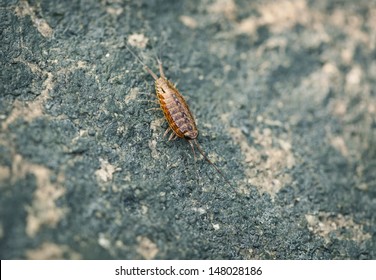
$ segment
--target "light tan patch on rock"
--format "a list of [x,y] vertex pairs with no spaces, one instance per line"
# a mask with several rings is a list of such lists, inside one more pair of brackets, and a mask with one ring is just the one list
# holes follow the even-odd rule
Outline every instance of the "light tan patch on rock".
[[108,237],[107,238],[105,234],[101,233],[100,232],[98,240],[98,244],[105,249],[108,250],[111,248],[111,241]]
[[212,4],[208,6],[208,12],[211,13],[220,15],[224,15],[227,19],[231,20],[235,19],[236,13],[236,4],[234,0],[217,0],[212,3]]
[[330,109],[332,113],[332,114],[338,117],[342,117],[346,115],[348,109],[347,108],[348,106],[346,101],[342,99],[338,99],[340,100],[336,100],[330,105]]
[[286,0],[281,0],[283,1],[278,1],[266,3],[261,5],[259,11],[261,14],[261,23],[265,25],[269,25],[273,27],[272,28],[280,30],[289,29],[298,23],[303,24],[309,19],[309,12],[307,8],[307,4],[305,0],[292,0],[294,1]]
[[138,245],[136,251],[144,258],[148,260],[154,259],[158,252],[159,251],[157,245],[150,240],[149,238],[142,236],[138,236],[137,239]]
[[107,13],[115,16],[118,16],[122,14],[124,9],[121,7],[107,7],[106,10]]
[[[332,25],[337,28],[341,29],[344,34],[353,40],[367,45],[368,46],[371,44],[370,40],[372,37],[369,32],[366,31],[364,27],[367,23],[365,20],[366,17],[361,16],[355,11],[350,9],[346,10],[339,8],[333,10],[333,12],[325,19],[327,23]],[[371,24],[372,18],[372,13],[371,11],[369,19]]]
[[126,96],[124,100],[126,104],[127,104],[132,101],[136,99],[139,93],[139,89],[136,87],[134,88],[132,88],[127,96]]
[[3,122],[2,127],[5,131],[7,129],[9,125],[17,119],[22,117],[25,121],[29,122],[38,117],[42,116],[43,114],[42,104],[40,99],[31,102],[16,100],[15,100],[13,104],[13,108],[11,113],[5,121]]
[[350,96],[358,93],[360,84],[361,84],[362,80],[362,78],[364,74],[362,70],[359,65],[356,65],[352,67],[352,68],[348,73],[346,76],[346,80],[345,89],[346,91]]
[[127,41],[130,46],[139,48],[144,49],[146,46],[149,40],[144,34],[136,33],[134,33],[129,36]]
[[53,87],[53,75],[49,72],[43,71],[36,65],[19,59],[18,61],[25,64],[30,68],[32,72],[41,75],[47,75],[47,77],[43,83],[43,89],[39,95],[32,101],[25,101],[15,100],[13,104],[13,108],[11,113],[8,117],[2,124],[2,129],[6,130],[10,124],[16,120],[17,118],[21,118],[28,122],[30,122],[36,118],[43,116],[43,103],[47,100],[49,92]]
[[110,164],[107,160],[100,158],[99,160],[101,165],[100,169],[99,169],[95,172],[96,178],[97,176],[97,181],[104,183],[111,182],[113,178],[113,174],[116,170],[117,171],[116,167]]
[[344,216],[340,214],[335,215],[329,213],[321,212],[315,215],[311,214],[304,215],[308,223],[308,229],[314,233],[324,238],[327,243],[330,241],[329,233],[335,233],[337,239],[342,240],[352,240],[356,242],[360,243],[371,238],[371,234],[363,232],[363,225],[357,224],[353,221],[352,217],[348,216]]
[[148,141],[148,145],[151,151],[151,154],[154,159],[160,158],[159,157],[158,152],[156,148],[157,144],[157,141],[154,139],[152,139]]
[[57,177],[56,182],[52,183],[50,179],[52,174],[51,170],[46,167],[39,165],[30,163],[23,159],[20,155],[16,154],[13,159],[12,170],[12,176],[11,180],[14,181],[24,177],[28,174],[33,174],[36,179],[37,188],[34,193],[32,204],[26,207],[27,214],[26,223],[26,232],[29,237],[34,237],[43,225],[46,225],[50,227],[55,227],[62,217],[64,217],[67,211],[67,208],[61,208],[56,206],[55,201],[61,197],[65,193],[65,189],[61,185],[64,180],[63,174],[59,173]]
[[151,154],[154,159],[158,159],[159,158],[159,154],[156,148],[157,146],[157,140],[156,140],[160,135],[162,131],[162,126],[165,121],[164,117],[162,118],[158,118],[152,121],[150,125],[150,129],[152,130],[152,136],[148,141],[148,145],[151,151]]
[[26,253],[26,258],[32,260],[50,260],[69,259],[76,260],[81,259],[81,255],[65,245],[60,245],[53,243],[48,242],[44,242],[39,248],[27,250]]
[[347,146],[343,137],[339,136],[330,136],[329,139],[329,141],[332,147],[333,147],[342,154],[342,156],[346,158],[347,157],[349,156],[349,152]]
[[272,134],[272,130],[267,128],[260,131],[257,127],[252,135],[256,144],[260,145],[262,149],[258,151],[254,163],[254,167],[257,173],[250,171],[249,174],[254,174],[255,176],[249,178],[249,182],[259,187],[260,191],[269,193],[273,198],[279,190],[287,184],[291,183],[292,180],[290,175],[286,174],[286,170],[291,169],[295,164],[295,159],[291,150],[291,145],[288,139],[277,138]]
[[191,29],[193,29],[197,28],[198,24],[196,20],[195,19],[191,17],[186,15],[183,15],[179,17],[179,20],[187,27]]
[[[273,199],[280,189],[292,182],[292,177],[285,172],[295,166],[295,159],[291,149],[292,149],[288,135],[284,135],[279,138],[274,135],[272,130],[268,128],[261,130],[257,127],[252,133],[255,144],[254,146],[248,144],[248,142],[245,136],[239,128],[229,127],[229,133],[233,139],[240,147],[245,159],[244,163],[246,167],[247,182],[257,187],[261,193],[269,193]],[[222,118],[226,121],[227,117]]]
[[28,1],[24,0],[21,0],[16,8],[16,14],[20,17],[30,16],[31,19],[34,25],[42,36],[49,38],[53,35],[53,30],[49,25],[45,19],[38,17],[39,11],[38,13],[39,8],[38,7],[34,7],[29,5]]
[[304,24],[309,21],[311,17],[309,11],[307,7],[306,1],[302,0],[296,0],[292,1],[284,0],[274,1],[268,2],[261,4],[257,7],[258,12],[260,13],[260,17],[251,16],[239,22],[235,30],[236,33],[243,33],[251,35],[255,35],[258,27],[263,26],[269,26],[273,32],[279,33],[287,29],[291,29],[294,25],[298,24]]

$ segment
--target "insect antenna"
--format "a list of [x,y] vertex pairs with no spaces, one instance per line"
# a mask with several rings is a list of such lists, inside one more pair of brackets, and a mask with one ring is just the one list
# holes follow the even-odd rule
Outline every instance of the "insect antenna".
[[158,78],[158,76],[143,62],[140,57],[133,52],[129,47],[127,43],[125,43],[125,46],[130,53],[142,64],[140,65],[143,65],[147,72],[152,76],[154,80],[157,80]]
[[194,143],[200,153],[208,163],[212,165],[216,170],[223,178],[229,186],[233,187],[233,186],[227,178],[219,168],[207,157],[202,149],[198,143],[196,139],[192,140],[190,140],[188,141],[194,151],[194,147],[193,143]]
[[194,167],[197,174],[198,181],[200,181],[200,177],[197,166],[196,161],[196,155],[195,151],[194,146],[191,142],[192,141],[188,141],[192,149],[193,154],[194,158]]

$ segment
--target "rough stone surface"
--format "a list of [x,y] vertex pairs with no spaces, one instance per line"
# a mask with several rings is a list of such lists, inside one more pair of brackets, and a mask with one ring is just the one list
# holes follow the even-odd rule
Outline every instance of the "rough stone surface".
[[[376,259],[376,3],[372,1],[279,0],[255,1],[238,0],[164,1],[37,1],[0,1],[0,246],[0,259],[338,259]],[[156,72],[156,54],[162,58],[166,74],[187,98],[200,130],[199,142],[215,164],[227,174],[234,186],[230,188],[208,163],[200,157],[195,166],[191,149],[183,139],[169,142],[162,138],[166,126],[161,112],[147,109],[155,107],[153,95],[153,80],[125,47],[126,43]]]

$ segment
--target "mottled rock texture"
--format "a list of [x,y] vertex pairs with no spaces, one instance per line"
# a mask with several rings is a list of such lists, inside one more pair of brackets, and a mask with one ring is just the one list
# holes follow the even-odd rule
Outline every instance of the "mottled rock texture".
[[[376,259],[376,1],[277,0],[255,1],[240,0],[168,1],[89,1],[13,0],[0,3],[0,259],[350,259]],[[187,99],[200,130],[199,142],[216,165],[226,173],[234,186],[230,188],[208,163],[199,157],[195,167],[192,151],[184,139],[168,142],[162,136],[167,126],[160,111],[154,110],[153,80],[126,48],[127,43],[153,70],[157,71],[156,55],[162,59],[166,74]]]

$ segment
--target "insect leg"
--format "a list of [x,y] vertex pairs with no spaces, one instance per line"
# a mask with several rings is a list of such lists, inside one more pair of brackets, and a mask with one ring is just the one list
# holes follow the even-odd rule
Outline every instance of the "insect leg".
[[135,101],[138,102],[147,102],[154,103],[159,105],[159,102],[155,100],[149,100],[143,99],[139,99]]
[[176,132],[172,132],[168,140],[168,141],[175,140],[177,137],[178,136],[174,133]]
[[169,132],[170,130],[171,132],[171,128],[169,126],[164,133],[163,135],[163,139]]
[[145,110],[147,111],[158,111],[162,110],[158,107],[156,108],[151,108]]

